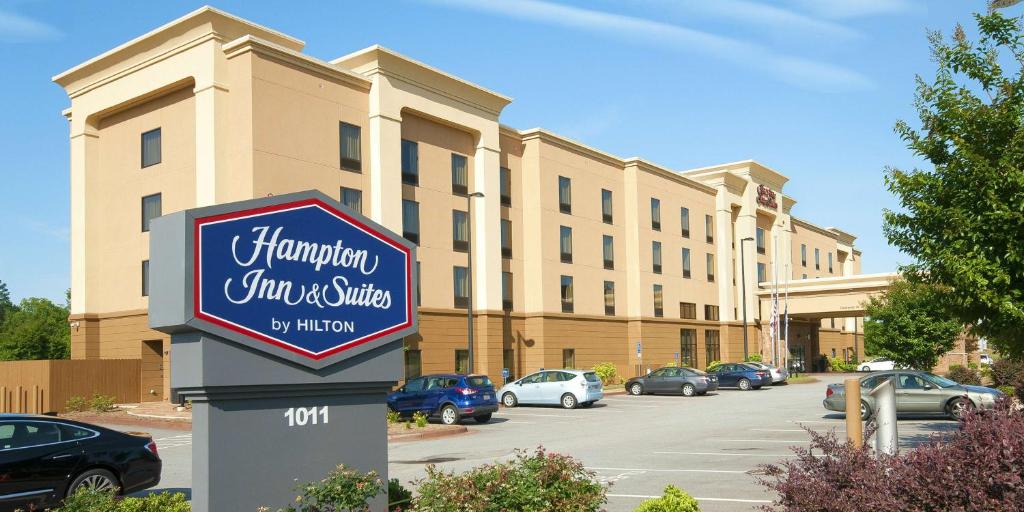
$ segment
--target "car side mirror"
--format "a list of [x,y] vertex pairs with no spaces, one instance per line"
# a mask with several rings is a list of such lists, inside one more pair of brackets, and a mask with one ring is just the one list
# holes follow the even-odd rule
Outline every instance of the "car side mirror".
[[925,384],[923,387],[924,390],[929,390],[933,389],[933,386],[930,384]]

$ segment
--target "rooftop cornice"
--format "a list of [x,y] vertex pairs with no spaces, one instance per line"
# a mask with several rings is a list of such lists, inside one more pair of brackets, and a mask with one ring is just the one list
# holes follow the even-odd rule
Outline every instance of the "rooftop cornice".
[[798,225],[805,228],[840,242],[840,235],[836,232],[831,230],[835,228],[824,228],[802,219],[792,216],[791,217],[794,225]]
[[716,195],[717,191],[714,187],[704,184],[682,175],[681,174],[638,157],[632,157],[625,160],[625,166],[635,165],[639,169],[652,174],[669,179],[681,184],[712,195]]
[[368,91],[373,83],[363,76],[294,50],[251,35],[246,35],[223,45],[223,49],[228,59],[249,52],[295,65],[309,72],[341,81]]
[[738,161],[687,170],[681,173],[693,179],[700,179],[704,176],[713,174],[719,171],[726,171],[734,174],[743,175],[749,175],[753,181],[765,183],[775,190],[780,191],[789,178],[777,171],[752,159]]
[[577,141],[554,133],[542,128],[536,127],[526,130],[516,131],[524,142],[530,140],[538,140],[599,160],[607,164],[622,168],[625,164],[625,160],[617,156],[597,149]]
[[857,237],[854,235],[834,227],[827,227],[826,230],[833,233],[837,235],[838,241],[846,245],[852,246]]

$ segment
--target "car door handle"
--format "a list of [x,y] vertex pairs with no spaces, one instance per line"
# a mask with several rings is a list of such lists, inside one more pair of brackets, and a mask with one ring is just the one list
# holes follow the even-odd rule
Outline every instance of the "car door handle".
[[53,460],[59,460],[76,456],[76,454],[63,454],[61,455],[52,456],[48,459]]

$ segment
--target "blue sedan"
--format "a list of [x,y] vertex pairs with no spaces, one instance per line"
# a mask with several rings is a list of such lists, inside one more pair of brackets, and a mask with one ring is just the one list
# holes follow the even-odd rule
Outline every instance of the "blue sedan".
[[719,387],[734,387],[744,391],[754,389],[758,389],[764,386],[772,384],[772,378],[769,371],[762,370],[753,366],[741,363],[727,363],[716,366],[708,372],[713,373],[718,376]]
[[403,415],[411,415],[418,412],[440,418],[441,422],[448,425],[456,424],[464,418],[471,417],[480,423],[487,423],[498,409],[498,404],[494,386],[486,375],[438,374],[423,376],[409,380],[405,385],[388,395],[387,402],[389,409]]

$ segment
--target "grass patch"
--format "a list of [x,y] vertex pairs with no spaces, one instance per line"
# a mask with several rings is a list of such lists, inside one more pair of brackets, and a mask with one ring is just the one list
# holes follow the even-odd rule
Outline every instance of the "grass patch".
[[789,384],[805,384],[818,382],[820,381],[817,377],[802,375],[804,376],[793,376],[788,378],[786,382]]

